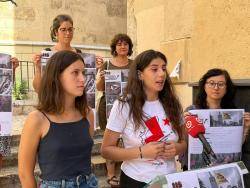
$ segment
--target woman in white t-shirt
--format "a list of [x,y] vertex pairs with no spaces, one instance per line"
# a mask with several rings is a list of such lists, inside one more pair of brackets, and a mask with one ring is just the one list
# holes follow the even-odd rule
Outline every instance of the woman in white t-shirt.
[[[175,156],[186,151],[186,143],[183,138],[183,129],[181,125],[183,124],[182,113],[182,108],[174,92],[172,83],[166,70],[167,60],[164,54],[160,52],[152,50],[147,50],[138,55],[135,60],[131,65],[129,75],[127,87],[123,97],[115,102],[111,111],[105,132],[101,150],[103,157],[111,160],[124,161],[121,167],[120,188],[128,187],[139,188],[145,185],[158,175],[161,175],[176,172]],[[122,135],[125,148],[120,148],[115,145],[120,135]]]

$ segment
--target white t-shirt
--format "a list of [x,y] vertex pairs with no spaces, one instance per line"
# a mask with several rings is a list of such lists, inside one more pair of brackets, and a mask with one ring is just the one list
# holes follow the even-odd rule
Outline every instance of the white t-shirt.
[[[134,123],[129,117],[129,106],[126,102],[122,108],[122,102],[116,100],[111,111],[107,125],[107,129],[117,132],[122,133],[122,136],[125,148],[139,147],[151,141],[167,141],[172,140],[177,142],[179,138],[177,133],[173,130],[171,125],[166,115],[162,105],[159,100],[153,101],[146,101],[143,107],[143,110],[149,120],[145,121],[145,124],[142,126],[135,132],[134,127]],[[144,182],[148,183],[149,182],[158,175],[163,175],[176,172],[176,166],[174,158],[173,160],[154,159],[136,158],[138,159],[128,160],[123,162],[121,168],[124,173],[128,176],[138,181]]]

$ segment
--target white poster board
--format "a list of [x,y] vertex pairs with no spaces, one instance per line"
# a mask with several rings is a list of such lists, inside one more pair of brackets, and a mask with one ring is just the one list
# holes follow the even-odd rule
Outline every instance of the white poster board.
[[200,169],[182,172],[170,174],[163,176],[159,176],[150,182],[146,187],[151,188],[244,188],[243,174],[249,173],[243,162],[239,161],[241,162],[219,165],[217,166]]
[[[212,149],[216,155],[217,159],[210,158],[212,164],[210,165],[215,165],[227,163],[240,161],[241,157],[241,153],[243,133],[243,119],[244,109],[214,109],[212,110],[190,110],[189,112],[192,114],[197,114],[199,119],[202,121],[205,127],[205,132],[204,136],[212,147]],[[202,154],[203,148],[201,143],[198,138],[194,138],[189,135],[188,142],[189,140],[188,149],[188,169],[195,169],[205,167],[206,165],[204,162]]]
[[113,70],[105,70],[105,87],[106,105],[106,115],[107,119],[108,119],[111,110],[113,106],[113,104],[118,97],[122,95],[127,84],[128,79],[128,75],[129,69],[117,69]]
[[0,53],[0,136],[8,136],[11,134],[12,120],[12,101],[13,75],[11,59],[11,56],[7,54]]

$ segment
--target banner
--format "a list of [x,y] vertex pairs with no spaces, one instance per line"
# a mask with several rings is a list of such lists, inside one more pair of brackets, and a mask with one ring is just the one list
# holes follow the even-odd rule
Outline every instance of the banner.
[[[241,153],[243,134],[243,119],[244,109],[214,109],[212,110],[190,110],[189,112],[192,114],[196,114],[205,126],[205,132],[204,136],[211,146],[212,149],[216,155],[217,160],[210,156],[209,157],[211,165],[215,165],[234,162],[240,161],[241,157]],[[205,167],[203,147],[201,142],[198,138],[194,138],[189,135],[188,142],[188,169],[195,169]]]
[[11,56],[7,54],[4,54],[0,53],[0,136],[8,136],[11,134],[12,118],[12,94],[13,82],[12,78],[13,73],[12,69]]

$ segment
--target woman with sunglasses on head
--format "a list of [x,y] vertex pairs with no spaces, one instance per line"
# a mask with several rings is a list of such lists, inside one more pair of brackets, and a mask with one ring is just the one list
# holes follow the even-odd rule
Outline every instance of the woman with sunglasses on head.
[[37,110],[30,113],[25,122],[21,137],[18,155],[18,168],[20,180],[23,187],[37,187],[34,172],[37,158],[39,166],[41,170],[41,181],[40,188],[47,188],[45,187],[56,188],[62,187],[69,188],[97,188],[97,181],[95,177],[91,172],[91,150],[93,145],[94,123],[94,114],[90,107],[87,106],[86,94],[84,88],[85,77],[84,72],[85,65],[82,57],[78,54],[71,51],[61,51],[54,54],[48,61],[41,81],[41,85],[38,94],[38,105]]
[[[235,87],[231,79],[229,74],[226,70],[215,68],[207,71],[207,73],[203,75],[199,82],[198,94],[197,95],[195,100],[195,104],[188,107],[185,111],[184,115],[189,115],[188,111],[190,110],[199,109],[235,109],[236,107],[234,103],[235,91]],[[243,143],[246,139],[248,134],[249,134],[250,122],[250,113],[245,111],[244,116],[244,124]],[[183,170],[187,170],[187,154],[183,155],[185,156],[180,156],[180,162],[181,160]]]
[[[123,161],[121,168],[120,188],[139,188],[144,186],[158,175],[162,175],[170,173],[176,172],[175,156],[186,151],[186,144],[183,138],[183,127],[182,108],[175,94],[172,83],[166,69],[167,61],[165,55],[160,52],[152,50],[147,50],[138,55],[130,67],[128,82],[124,96],[115,102],[111,111],[105,132],[101,150],[103,157],[113,160]],[[119,148],[115,143],[121,134],[124,142],[124,148]]]
[[[50,35],[53,42],[56,42],[56,45],[50,48],[46,48],[45,51],[51,51],[55,52],[65,50],[72,51],[78,53],[82,53],[80,49],[74,48],[71,46],[71,42],[73,38],[75,28],[73,26],[73,20],[69,15],[63,14],[55,17],[53,21],[53,24],[50,29],[51,31]],[[38,92],[41,80],[41,74],[42,76],[41,67],[41,53],[34,55],[33,60],[35,67],[35,73],[33,82],[33,86],[36,92]],[[97,55],[96,59],[96,63],[98,64],[102,64],[103,60],[99,57]]]

